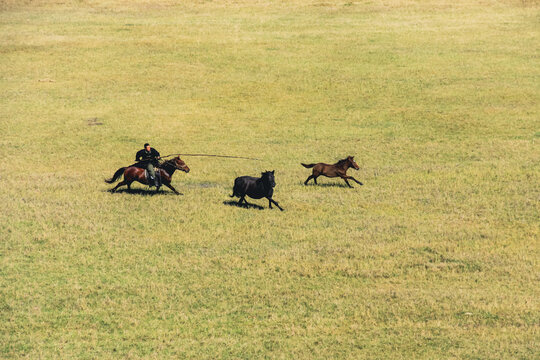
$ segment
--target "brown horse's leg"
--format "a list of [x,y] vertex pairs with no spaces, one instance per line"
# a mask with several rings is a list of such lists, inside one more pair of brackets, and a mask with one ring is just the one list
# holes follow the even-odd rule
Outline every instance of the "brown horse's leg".
[[353,188],[347,180],[347,178],[343,177],[342,178],[350,188]]
[[176,195],[183,195],[183,194],[179,192],[170,184],[164,183],[164,185],[171,189]]
[[315,183],[316,183],[315,177],[312,175],[310,175],[306,180],[304,183],[306,186],[307,184],[310,179],[314,179]]
[[129,184],[124,180],[125,181],[123,181],[119,183],[112,189],[111,188],[111,192],[115,193],[114,192],[121,186]]

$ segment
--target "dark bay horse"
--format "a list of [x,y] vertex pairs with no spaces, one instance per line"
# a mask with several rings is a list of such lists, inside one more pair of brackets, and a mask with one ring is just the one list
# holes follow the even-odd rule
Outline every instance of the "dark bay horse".
[[313,179],[314,183],[317,184],[317,178],[321,175],[332,178],[333,177],[341,177],[351,189],[352,187],[347,180],[350,179],[361,185],[364,185],[352,176],[348,176],[346,173],[349,167],[359,170],[359,166],[354,160],[354,156],[349,156],[345,159],[339,160],[338,162],[332,165],[323,163],[307,164],[301,163],[304,167],[309,168],[313,168],[312,173],[307,179],[304,183],[306,186],[310,179]]
[[[110,184],[118,180],[123,173],[124,180],[111,189],[111,192],[115,192],[120,186],[127,185],[129,190],[132,182],[136,181],[145,185],[149,185],[145,169],[133,166],[119,168],[111,178],[104,181]],[[171,180],[173,175],[176,170],[180,170],[188,173],[190,169],[179,156],[164,162],[155,170],[161,175],[161,182],[179,196],[180,194],[171,184]],[[159,191],[158,187],[155,191]]]
[[272,199],[273,193],[273,189],[276,185],[274,175],[274,171],[267,171],[260,174],[263,175],[259,178],[248,176],[237,177],[234,182],[233,193],[230,197],[240,197],[238,204],[242,204],[244,202],[248,204],[245,198],[246,195],[254,199],[260,199],[264,197],[269,200],[269,208],[272,209],[272,203],[274,203],[282,212],[283,210],[276,201]]

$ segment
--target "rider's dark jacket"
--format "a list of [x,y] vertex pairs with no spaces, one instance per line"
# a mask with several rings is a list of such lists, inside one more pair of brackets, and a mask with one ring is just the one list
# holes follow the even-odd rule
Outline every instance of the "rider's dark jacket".
[[154,166],[158,165],[158,163],[157,158],[161,156],[160,155],[158,151],[153,148],[150,148],[150,152],[145,149],[143,149],[137,152],[135,161],[140,162],[151,162]]

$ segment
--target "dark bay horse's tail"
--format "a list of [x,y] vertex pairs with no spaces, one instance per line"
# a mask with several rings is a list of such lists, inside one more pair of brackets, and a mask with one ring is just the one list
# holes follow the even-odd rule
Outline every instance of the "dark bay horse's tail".
[[311,168],[315,166],[317,164],[306,164],[302,163],[300,164],[306,168]]
[[123,173],[126,168],[127,167],[121,167],[123,168],[119,168],[115,173],[112,178],[108,179],[105,179],[105,182],[110,184],[118,180]]

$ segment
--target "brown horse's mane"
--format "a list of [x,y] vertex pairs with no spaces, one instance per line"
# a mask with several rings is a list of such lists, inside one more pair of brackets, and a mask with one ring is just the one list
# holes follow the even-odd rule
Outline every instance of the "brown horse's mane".
[[[170,174],[168,170],[167,171],[167,166],[170,170],[174,170],[173,171],[177,169],[174,163],[174,160],[177,158],[171,158],[173,159],[166,160],[159,164],[158,168],[159,168]],[[171,166],[174,169],[170,169]]]
[[342,165],[348,162],[348,158],[340,160],[335,164],[338,165]]
[[161,163],[160,163],[158,167],[161,168],[163,168],[163,166],[168,165],[173,163],[173,161],[175,158],[167,160],[166,160]]

